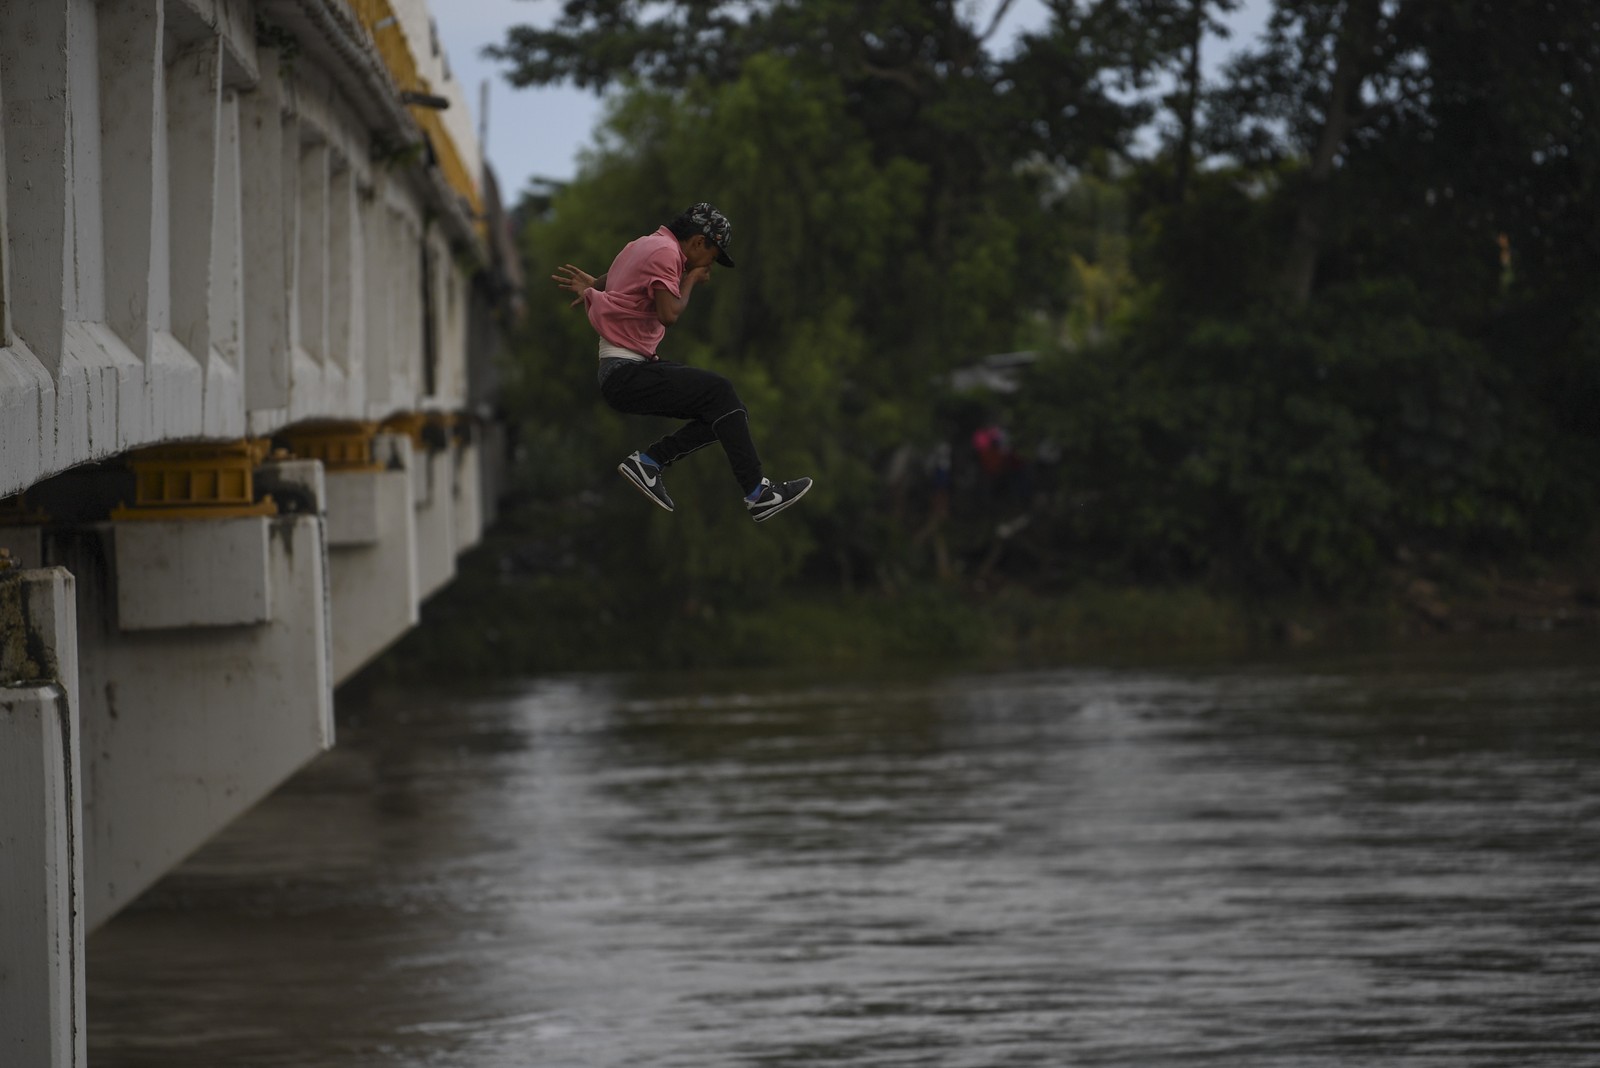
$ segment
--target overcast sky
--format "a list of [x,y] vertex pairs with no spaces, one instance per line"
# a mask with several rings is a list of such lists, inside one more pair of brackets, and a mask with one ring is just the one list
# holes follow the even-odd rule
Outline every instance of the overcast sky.
[[[559,17],[563,0],[433,0],[431,7],[455,77],[460,81],[475,112],[476,126],[483,122],[478,111],[482,84],[488,83],[487,153],[508,204],[514,203],[530,179],[537,177],[568,179],[574,175],[576,153],[591,141],[591,132],[600,116],[601,105],[596,95],[566,87],[516,89],[503,79],[503,65],[481,58],[483,46],[502,42],[508,27],[519,24],[548,26]],[[1235,28],[1229,49],[1253,38],[1265,23],[1271,0],[1247,0],[1232,21]],[[1040,0],[1016,0],[1002,28],[1002,39],[1043,25],[1047,16]],[[997,6],[998,0],[972,0],[979,11],[986,14]],[[1213,43],[1206,65],[1213,68],[1224,52]]]

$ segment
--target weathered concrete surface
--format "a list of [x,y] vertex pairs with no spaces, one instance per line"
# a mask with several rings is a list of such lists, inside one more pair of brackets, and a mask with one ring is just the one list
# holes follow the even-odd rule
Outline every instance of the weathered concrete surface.
[[[27,490],[26,508],[5,506],[0,542],[22,566],[62,565],[54,601],[0,629],[0,812],[0,1036],[28,1047],[0,1045],[0,1068],[82,1063],[82,937],[332,741],[332,689],[416,622],[419,601],[454,574],[455,554],[476,539],[489,507],[480,455],[440,443],[413,458],[408,438],[386,446],[384,471],[328,475],[312,460],[268,463],[255,477],[279,499],[279,518],[107,521],[117,503],[207,505],[204,486],[179,469],[157,490],[135,485],[124,459],[150,444],[265,438],[300,420],[373,421],[428,411],[449,420],[486,401],[482,379],[504,320],[509,257],[482,237],[504,226],[498,203],[477,217],[481,160],[463,95],[433,44],[425,0],[399,0],[384,48],[399,34],[414,54],[399,59],[377,46],[381,6],[303,0],[0,0],[0,501]],[[444,116],[406,111],[394,89],[417,78],[456,105]],[[63,599],[82,625],[54,632]]]
[[409,436],[380,434],[375,442],[375,454],[384,470],[368,472],[335,472],[328,475],[329,550],[333,612],[333,667],[335,683],[348,679],[406,632],[418,620],[420,596],[417,531],[410,467],[415,461]]
[[9,1068],[80,1068],[85,1064],[83,876],[80,739],[74,704],[77,691],[76,624],[72,576],[60,568],[22,572],[0,571],[0,1063]]
[[419,583],[421,596],[425,599],[451,580],[455,573],[457,550],[455,541],[456,529],[454,514],[456,496],[454,483],[456,466],[452,450],[447,448],[423,449],[417,455],[413,472],[418,550]]
[[269,525],[263,518],[129,522],[117,524],[115,543],[117,576],[116,611],[122,631],[261,624],[272,620]]
[[[292,51],[256,45],[254,24],[306,27],[303,5],[285,0],[122,0],[0,4],[0,189],[0,498],[78,465],[165,440],[269,434],[295,421],[314,418],[382,419],[406,410],[458,411],[466,404],[471,277],[485,250],[463,215],[454,195],[440,203],[439,178],[427,163],[374,164],[383,137],[368,126],[375,104],[351,99],[352,79],[339,68],[361,45],[301,39]],[[456,154],[479,166],[470,125],[451,115],[452,129],[466,138]],[[411,3],[406,24],[427,26],[424,6]],[[397,108],[388,89],[381,107]]]
[[117,625],[118,554],[114,543],[131,523],[51,533],[50,553],[78,576],[84,753],[86,913],[91,930],[333,741],[327,578],[321,516],[313,514],[252,520],[266,531],[272,618],[258,624],[129,631]]

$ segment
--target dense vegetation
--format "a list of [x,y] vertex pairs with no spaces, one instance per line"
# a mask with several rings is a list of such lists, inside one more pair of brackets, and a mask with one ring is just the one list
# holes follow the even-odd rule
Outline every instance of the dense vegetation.
[[[1390,590],[1398,573],[1593,560],[1600,437],[1600,13],[1558,0],[1279,0],[1266,33],[1208,81],[1200,64],[1233,0],[1050,0],[1050,24],[998,53],[991,23],[1008,5],[940,0],[572,0],[550,30],[516,29],[499,51],[519,85],[570,82],[611,92],[608,118],[576,181],[523,200],[531,310],[509,370],[508,412],[519,421],[522,499],[546,534],[509,571],[568,569],[631,591],[607,601],[624,618],[648,597],[652,627],[758,605],[782,588],[913,592],[947,579],[951,588],[1058,590],[1152,585],[1352,603]],[[769,473],[818,479],[807,505],[760,529],[748,523],[720,456],[702,456],[671,470],[676,515],[651,510],[609,468],[656,429],[609,413],[595,395],[592,331],[546,279],[564,261],[602,272],[619,246],[703,198],[732,217],[737,270],[719,272],[667,339],[666,356],[729,373],[747,401]],[[1018,350],[1036,355],[983,386],[956,372]]]

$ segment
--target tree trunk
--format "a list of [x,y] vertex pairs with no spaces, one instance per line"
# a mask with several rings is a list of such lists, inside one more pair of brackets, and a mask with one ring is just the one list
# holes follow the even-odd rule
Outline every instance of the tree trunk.
[[1335,51],[1335,66],[1327,110],[1299,204],[1283,277],[1284,286],[1292,306],[1304,306],[1313,290],[1328,212],[1328,186],[1336,159],[1352,127],[1359,102],[1359,93],[1372,65],[1371,47],[1380,15],[1380,0],[1349,0]]
[[1207,0],[1193,0],[1190,33],[1183,77],[1183,94],[1178,117],[1180,125],[1179,136],[1175,151],[1172,202],[1181,205],[1186,198],[1193,167],[1194,144],[1201,77],[1201,47],[1205,30],[1205,9]]

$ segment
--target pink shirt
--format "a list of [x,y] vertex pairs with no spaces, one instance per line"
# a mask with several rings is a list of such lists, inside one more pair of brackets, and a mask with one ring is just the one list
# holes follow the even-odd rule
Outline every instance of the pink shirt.
[[590,322],[603,340],[653,360],[666,328],[656,313],[655,290],[663,287],[675,297],[680,296],[680,283],[687,262],[678,239],[663,225],[655,233],[635,239],[619,252],[606,275],[604,291],[591,288],[583,293]]

